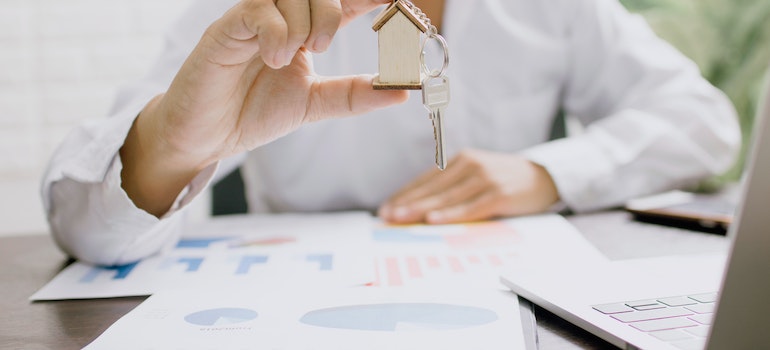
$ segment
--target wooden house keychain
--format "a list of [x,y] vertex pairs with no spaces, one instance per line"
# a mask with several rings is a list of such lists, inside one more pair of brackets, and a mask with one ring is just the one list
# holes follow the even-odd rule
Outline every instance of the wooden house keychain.
[[[409,0],[395,0],[376,17],[372,29],[378,33],[379,65],[379,74],[375,79],[373,85],[374,89],[422,89],[423,104],[430,111],[429,116],[432,121],[436,146],[435,159],[438,168],[444,171],[446,164],[444,137],[443,114],[448,104],[450,95],[448,78],[446,72],[449,62],[448,46],[445,40],[437,31],[425,14]],[[443,63],[440,69],[431,70],[425,62],[425,48],[427,43],[432,40],[438,41],[443,52]]]

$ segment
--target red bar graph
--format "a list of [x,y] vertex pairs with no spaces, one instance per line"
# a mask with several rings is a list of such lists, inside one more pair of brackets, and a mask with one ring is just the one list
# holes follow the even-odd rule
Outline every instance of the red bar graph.
[[441,266],[441,264],[439,260],[436,256],[431,256],[427,257],[427,263],[428,267],[433,268],[440,268]]
[[457,256],[452,256],[448,257],[449,266],[452,272],[459,273],[461,273],[465,271],[465,270],[460,260]]
[[406,258],[406,261],[408,274],[410,278],[422,278],[423,274],[421,269],[417,258],[413,256],[410,256]]
[[398,261],[396,257],[389,257],[385,259],[386,271],[387,275],[388,285],[393,286],[399,286],[403,284],[403,282]]
[[494,254],[489,254],[487,257],[491,265],[496,266],[501,266],[503,265],[503,261],[498,255]]
[[435,255],[423,256],[417,255],[395,256],[387,256],[376,258],[374,262],[375,270],[375,280],[368,286],[400,286],[407,285],[411,282],[421,281],[435,277],[467,276],[467,274],[495,271],[504,264],[508,254],[489,253],[484,255],[473,254],[463,255]]

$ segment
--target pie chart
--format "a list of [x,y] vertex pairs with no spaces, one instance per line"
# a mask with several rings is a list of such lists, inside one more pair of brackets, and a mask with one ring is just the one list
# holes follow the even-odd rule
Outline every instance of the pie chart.
[[307,325],[330,328],[370,331],[386,331],[390,332],[403,331],[430,331],[453,330],[479,326],[493,322],[498,319],[498,314],[491,310],[477,307],[447,304],[431,303],[386,303],[382,304],[354,305],[315,310],[307,313],[299,321]]
[[257,312],[253,310],[241,308],[218,308],[214,309],[203,310],[189,314],[184,317],[185,321],[191,324],[201,326],[220,326],[240,323],[252,320],[257,318]]

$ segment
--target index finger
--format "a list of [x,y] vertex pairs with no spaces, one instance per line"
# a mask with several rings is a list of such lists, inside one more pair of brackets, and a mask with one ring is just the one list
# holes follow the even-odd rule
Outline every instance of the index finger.
[[364,14],[368,13],[374,9],[384,4],[390,3],[390,0],[342,0],[341,3],[342,14],[342,18],[341,25],[345,25],[354,19]]
[[327,49],[337,31],[341,26],[345,25],[357,17],[367,13],[380,6],[389,3],[390,0],[309,0],[310,4],[310,11],[312,26],[311,31],[305,42],[305,47],[313,52],[322,52]]
[[310,0],[311,6],[311,15],[312,29],[305,43],[306,48],[314,52],[322,52],[326,50],[340,25],[342,14],[342,10],[340,6],[339,0]]

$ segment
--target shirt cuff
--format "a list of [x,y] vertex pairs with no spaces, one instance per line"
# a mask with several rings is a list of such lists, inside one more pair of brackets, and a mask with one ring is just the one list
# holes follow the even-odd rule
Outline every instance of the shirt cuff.
[[135,236],[133,240],[127,244],[117,259],[120,263],[131,262],[152,254],[151,250],[164,251],[173,248],[181,234],[181,229],[177,226],[181,225],[183,210],[210,184],[218,166],[218,162],[207,167],[194,177],[192,181],[179,193],[169,210],[165,214],[158,218],[137,207],[122,187],[121,181],[122,161],[117,153],[103,181],[102,202],[100,207],[104,209],[104,216],[111,224],[111,228],[118,232],[143,232],[143,234]]
[[[117,214],[124,214],[133,211],[139,210],[152,217],[155,217],[135,206],[135,205],[122,187],[121,175],[122,169],[122,162],[119,154],[116,155],[103,181],[105,188],[105,193],[108,193],[107,197],[109,202],[116,205],[106,207],[111,208],[115,208]],[[180,211],[194,200],[203,190],[207,188],[214,176],[218,167],[219,161],[206,167],[194,177],[191,181],[177,196],[168,211],[161,216],[161,219],[167,218]]]
[[523,156],[546,169],[554,182],[562,202],[575,212],[583,212],[598,209],[603,206],[600,200],[603,196],[602,189],[594,186],[598,179],[605,178],[611,175],[613,170],[612,163],[601,147],[595,144],[594,140],[584,134],[572,137],[556,140],[533,147],[521,152]]

